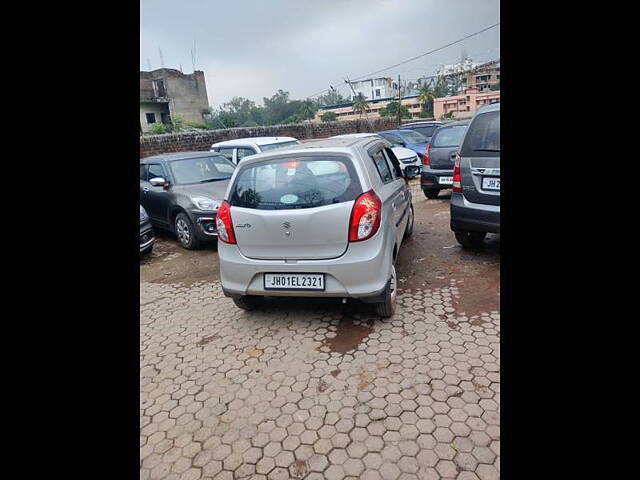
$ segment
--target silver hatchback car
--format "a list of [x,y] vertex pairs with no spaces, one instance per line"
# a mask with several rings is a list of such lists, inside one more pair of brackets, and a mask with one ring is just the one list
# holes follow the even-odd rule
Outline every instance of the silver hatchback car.
[[234,172],[223,202],[216,217],[219,244],[220,276],[224,295],[232,297],[237,307],[249,310],[255,308],[265,296],[355,298],[375,305],[378,314],[386,318],[394,313],[396,292],[396,273],[394,265],[402,240],[412,234],[414,219],[411,193],[406,180],[419,174],[419,167],[409,166],[403,171],[388,142],[378,137],[318,140],[247,157]]

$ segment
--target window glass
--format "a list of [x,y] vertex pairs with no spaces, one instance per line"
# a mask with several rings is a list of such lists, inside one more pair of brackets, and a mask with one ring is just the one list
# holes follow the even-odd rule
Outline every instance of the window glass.
[[152,164],[148,165],[148,179],[156,178],[157,177],[166,178],[162,165],[156,164]]
[[391,148],[384,148],[386,153],[389,161],[392,167],[393,176],[397,179],[399,178],[403,178],[402,170],[399,162],[395,154]]
[[253,149],[249,148],[239,147],[237,150],[236,157],[237,155],[237,160],[239,161],[246,156],[257,154],[256,153]]
[[380,133],[380,135],[391,143],[394,144],[401,144],[405,142],[398,136],[393,134],[387,133]]
[[376,154],[371,155],[377,170],[383,183],[387,183],[393,180],[393,178],[389,166],[385,157],[381,149],[375,153]]
[[261,151],[265,151],[286,146],[290,146],[299,144],[300,142],[296,140],[293,141],[281,142],[270,144],[260,145],[260,147]]
[[363,191],[351,161],[340,157],[305,157],[303,158],[271,159],[242,168],[231,190],[230,203],[234,206],[264,210],[311,208],[354,200]]
[[428,138],[432,136],[434,131],[438,126],[439,125],[435,125],[431,126],[422,126],[410,127],[410,130],[417,132]]
[[234,147],[219,147],[215,150],[220,153],[224,156],[229,160],[232,161],[233,159],[233,153]]
[[146,119],[148,124],[152,124],[156,122],[156,118],[154,113],[146,113]]
[[185,184],[202,183],[225,180],[230,178],[234,170],[235,166],[223,156],[213,156],[209,157],[202,157],[171,161],[171,168],[176,184]]
[[491,156],[500,151],[500,111],[494,111],[480,114],[473,120],[469,127],[469,131],[465,137],[461,152],[461,156]]
[[432,139],[432,147],[452,147],[459,146],[463,136],[466,129],[466,125],[457,125],[459,126],[454,126],[440,129],[435,135]]
[[429,140],[424,135],[418,132],[411,130],[403,130],[401,134],[400,135],[405,138],[410,142],[415,144],[420,143],[425,143]]

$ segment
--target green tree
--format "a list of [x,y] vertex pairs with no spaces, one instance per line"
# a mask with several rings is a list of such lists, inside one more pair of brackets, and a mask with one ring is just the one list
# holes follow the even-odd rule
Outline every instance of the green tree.
[[454,113],[453,111],[449,111],[451,112],[444,113],[440,116],[440,120],[454,119]]
[[362,93],[358,93],[357,95],[353,97],[353,108],[354,112],[359,113],[360,117],[366,112],[369,107],[369,103],[367,102],[366,98]]
[[337,119],[337,114],[334,112],[329,111],[322,114],[320,118],[322,122],[327,122],[336,121]]
[[334,105],[347,102],[347,99],[337,92],[337,90],[333,88],[330,88],[329,92],[323,95],[320,95],[317,99],[317,105],[322,106]]
[[303,119],[310,121],[314,118],[317,111],[318,111],[318,107],[316,103],[310,99],[306,99],[302,104],[300,113]]
[[407,107],[403,105],[401,107],[398,101],[392,101],[386,107],[381,109],[379,113],[381,117],[398,117],[398,108],[400,111],[400,118],[411,118],[411,115]]

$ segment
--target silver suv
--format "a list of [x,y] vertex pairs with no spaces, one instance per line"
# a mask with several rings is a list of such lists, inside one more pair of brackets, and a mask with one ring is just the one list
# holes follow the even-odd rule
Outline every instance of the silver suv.
[[374,304],[379,315],[387,318],[394,313],[396,293],[396,271],[394,265],[402,240],[412,234],[414,219],[411,193],[406,180],[419,174],[419,167],[407,166],[404,173],[388,142],[378,137],[326,139],[284,148],[247,157],[234,172],[216,219],[219,243],[220,275],[224,295],[232,297],[238,308],[252,310],[267,296],[356,298]]
[[476,248],[482,245],[487,232],[500,233],[500,103],[483,107],[476,112],[462,140],[460,150],[455,159],[453,177],[453,189],[450,205],[450,226],[460,244],[466,248]]

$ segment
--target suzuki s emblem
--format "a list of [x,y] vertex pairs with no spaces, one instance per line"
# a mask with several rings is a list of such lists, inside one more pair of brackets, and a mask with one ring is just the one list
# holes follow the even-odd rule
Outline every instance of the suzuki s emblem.
[[282,227],[285,229],[290,229],[291,227],[291,226],[290,222],[286,221],[282,223]]

